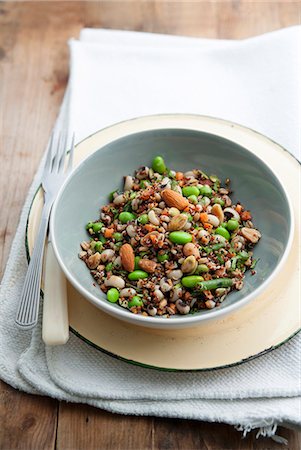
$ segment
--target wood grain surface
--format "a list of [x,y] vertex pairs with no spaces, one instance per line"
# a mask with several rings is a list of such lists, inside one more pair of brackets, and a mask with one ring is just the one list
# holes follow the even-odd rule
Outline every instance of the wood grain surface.
[[[300,23],[301,5],[299,1],[250,1],[246,0],[220,1],[176,1],[85,1],[0,2],[0,168],[0,270],[2,276],[25,197],[45,147],[46,142],[60,105],[68,77],[68,49],[66,43],[69,37],[77,37],[81,27],[99,27],[218,38],[231,38],[240,39]],[[228,425],[204,423],[193,421],[136,417],[116,415],[87,406],[60,403],[52,399],[24,394],[1,382],[0,389],[0,449],[7,450],[17,449],[102,450],[163,450],[283,449],[297,450],[301,448],[301,434],[279,427],[278,434],[288,439],[288,447],[263,438],[255,439],[255,432],[250,433],[246,439],[241,439],[241,434]]]

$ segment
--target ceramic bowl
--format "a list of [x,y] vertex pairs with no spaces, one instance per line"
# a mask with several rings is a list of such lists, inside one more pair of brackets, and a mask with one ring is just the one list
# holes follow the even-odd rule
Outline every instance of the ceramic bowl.
[[[262,160],[256,156],[256,149],[248,149],[247,138],[249,130],[238,125],[216,119],[199,116],[163,115],[143,118],[118,124],[87,138],[86,145],[94,145],[102,134],[110,137],[95,147],[94,153],[82,162],[72,173],[61,188],[53,207],[51,218],[51,231],[54,250],[59,263],[66,276],[78,291],[98,307],[117,318],[143,326],[158,328],[177,328],[193,326],[219,318],[244,305],[252,300],[268,286],[281,268],[290,250],[293,234],[293,216],[291,204],[282,184],[277,177]],[[78,257],[81,241],[87,240],[86,223],[90,220],[98,220],[100,208],[108,202],[108,193],[122,187],[123,176],[130,174],[138,167],[144,165],[151,165],[152,158],[161,153],[169,167],[175,170],[184,172],[196,167],[210,174],[216,174],[220,179],[230,178],[234,201],[239,201],[252,211],[255,226],[263,233],[260,242],[255,246],[254,257],[259,260],[257,267],[257,274],[252,276],[248,271],[243,290],[230,293],[220,307],[191,315],[183,316],[178,315],[167,318],[136,315],[116,304],[109,303],[100,288],[96,285],[86,266]],[[231,138],[231,127],[238,127],[244,138],[245,146],[240,145]],[[210,133],[205,126],[210,121]]]

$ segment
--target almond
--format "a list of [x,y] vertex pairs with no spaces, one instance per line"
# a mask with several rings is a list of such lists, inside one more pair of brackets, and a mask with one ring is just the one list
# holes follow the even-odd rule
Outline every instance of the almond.
[[146,259],[141,259],[139,262],[139,267],[146,272],[150,273],[154,273],[157,265],[155,261],[150,260]]
[[173,231],[180,230],[184,228],[188,220],[188,218],[186,214],[179,214],[175,216],[174,216],[169,223],[168,228],[169,231]]
[[134,259],[134,252],[132,246],[129,244],[123,244],[120,249],[120,253],[121,263],[124,269],[129,272],[133,272],[135,264]]
[[162,197],[165,203],[170,207],[174,207],[179,209],[180,211],[184,209],[189,205],[189,201],[184,197],[180,194],[170,189],[164,189],[161,194]]

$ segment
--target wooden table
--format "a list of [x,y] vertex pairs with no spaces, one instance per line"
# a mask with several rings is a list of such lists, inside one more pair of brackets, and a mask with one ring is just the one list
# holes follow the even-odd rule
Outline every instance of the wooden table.
[[[218,38],[243,38],[300,23],[301,3],[283,0],[278,2],[238,0],[217,2],[213,1],[142,1],[138,1],[64,2],[0,2],[0,109],[1,138],[0,223],[0,269],[2,275],[26,194],[40,159],[60,105],[68,77],[68,51],[66,42],[69,37],[77,37],[81,27],[100,27]],[[105,450],[184,449],[277,449],[284,448],[294,450],[301,448],[301,437],[299,433],[280,428],[278,432],[289,440],[289,446],[285,447],[263,438],[256,440],[254,431],[245,440],[241,440],[241,434],[228,425],[204,423],[193,421],[145,418],[116,415],[83,405],[73,405],[48,398],[28,395],[17,391],[2,382],[0,389],[0,448],[4,450],[15,449],[46,449],[83,450],[98,449]]]

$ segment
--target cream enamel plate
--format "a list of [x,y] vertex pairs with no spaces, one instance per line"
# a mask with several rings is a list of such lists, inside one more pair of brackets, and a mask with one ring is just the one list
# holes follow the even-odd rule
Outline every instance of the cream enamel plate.
[[[300,269],[299,264],[300,234],[300,192],[297,187],[300,182],[300,165],[292,155],[275,143],[254,131],[233,123],[202,116],[178,115],[163,115],[134,119],[97,132],[77,145],[75,155],[75,165],[102,146],[129,134],[150,130],[166,128],[177,128],[207,132],[226,138],[243,146],[265,161],[282,181],[290,196],[295,213],[295,234],[292,249],[284,267],[272,284],[258,297],[243,308],[220,320],[210,321],[193,328],[169,331],[144,328],[121,321],[106,314],[84,298],[68,283],[68,300],[70,328],[76,335],[97,348],[119,358],[138,364],[168,370],[203,370],[228,366],[237,364],[260,355],[279,346],[300,331]],[[42,191],[38,190],[29,212],[26,241],[29,257],[32,250],[42,206]]]

